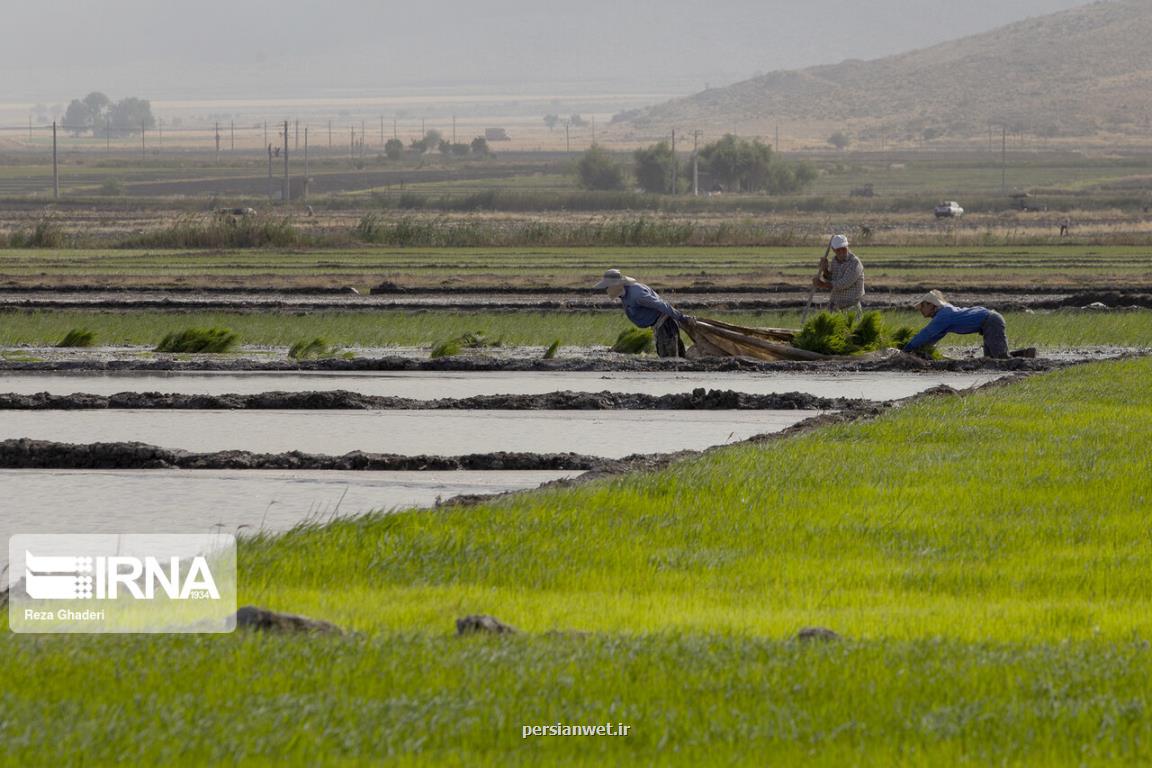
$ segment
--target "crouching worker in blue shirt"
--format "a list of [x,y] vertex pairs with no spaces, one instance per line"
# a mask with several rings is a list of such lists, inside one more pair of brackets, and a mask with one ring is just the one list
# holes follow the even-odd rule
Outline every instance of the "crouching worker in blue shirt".
[[684,357],[685,348],[679,334],[679,324],[691,322],[691,318],[673,307],[661,298],[655,291],[631,277],[623,275],[617,268],[605,271],[603,278],[594,287],[598,290],[606,290],[608,296],[619,299],[629,320],[639,327],[653,329],[657,354],[661,357]]
[[947,302],[939,291],[934,290],[918,298],[916,306],[923,316],[932,320],[903,347],[902,351],[915,353],[936,343],[949,333],[964,334],[980,333],[983,337],[983,352],[985,357],[1005,359],[1009,357],[1004,318],[998,312],[981,307],[958,308]]

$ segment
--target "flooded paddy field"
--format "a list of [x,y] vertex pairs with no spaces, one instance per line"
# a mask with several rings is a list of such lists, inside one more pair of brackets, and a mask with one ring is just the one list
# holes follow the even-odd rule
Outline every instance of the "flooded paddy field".
[[74,444],[137,442],[194,452],[247,451],[258,453],[302,452],[335,455],[357,451],[405,455],[450,455],[500,452],[571,453],[616,459],[639,453],[665,453],[702,449],[784,429],[818,412],[808,411],[341,411],[211,411],[101,410],[97,411],[12,411],[0,421],[0,440],[24,438]]
[[[403,472],[296,471],[68,470],[0,470],[0,486],[5,490],[0,505],[0,538],[23,532],[58,533],[81,532],[102,533],[133,532],[198,533],[218,530],[228,533],[285,530],[302,523],[323,523],[335,517],[430,505],[457,495],[489,494],[526,489],[580,474],[572,471],[437,471]],[[7,559],[7,547],[0,550],[0,561]]]
[[123,392],[149,392],[190,395],[249,395],[267,392],[324,392],[340,390],[371,396],[422,399],[459,398],[500,395],[536,395],[559,391],[643,394],[655,396],[688,393],[700,388],[762,395],[795,392],[821,397],[866,399],[882,401],[907,397],[943,384],[959,390],[980,386],[1001,377],[997,372],[971,373],[940,371],[913,372],[787,373],[678,372],[666,371],[632,372],[576,371],[555,372],[529,371],[458,372],[446,371],[342,372],[75,372],[0,372],[0,393],[68,395],[79,393],[107,396]]

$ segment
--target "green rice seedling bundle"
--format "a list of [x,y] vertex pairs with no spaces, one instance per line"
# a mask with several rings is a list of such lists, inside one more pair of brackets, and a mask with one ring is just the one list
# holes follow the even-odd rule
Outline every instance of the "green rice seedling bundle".
[[654,338],[651,329],[633,328],[622,331],[611,348],[615,352],[630,354],[640,354],[654,351]]
[[229,329],[220,327],[210,328],[189,328],[179,332],[174,332],[166,335],[155,349],[156,352],[173,353],[225,353],[235,346],[238,341],[238,336]]

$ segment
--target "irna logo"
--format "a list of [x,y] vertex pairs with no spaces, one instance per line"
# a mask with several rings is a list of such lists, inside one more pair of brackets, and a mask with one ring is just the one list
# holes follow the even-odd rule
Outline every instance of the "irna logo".
[[11,575],[8,593],[9,629],[14,632],[43,633],[151,632],[156,633],[216,633],[233,631],[236,622],[236,541],[234,535],[221,533],[181,534],[125,533],[111,534],[82,533],[76,534],[17,534],[10,537],[7,562],[0,561],[0,575],[6,570]]
[[156,557],[112,556],[38,556],[25,550],[25,591],[32,599],[53,600],[117,600],[123,592],[139,600],[152,600],[160,593],[174,600],[203,599],[220,600],[220,595],[206,558],[201,556],[184,559],[174,556],[162,560]]

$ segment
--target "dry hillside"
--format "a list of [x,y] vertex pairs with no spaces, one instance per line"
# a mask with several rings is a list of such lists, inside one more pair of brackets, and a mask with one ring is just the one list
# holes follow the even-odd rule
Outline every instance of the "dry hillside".
[[824,137],[843,127],[859,142],[904,142],[938,138],[951,140],[986,136],[991,124],[1040,136],[1077,136],[1152,133],[1152,58],[1147,51],[1152,35],[1152,0],[1113,0],[1015,23],[990,32],[894,56],[866,62],[856,60],[795,71],[780,71],[657,106],[612,126],[613,138],[624,140],[660,133],[671,127],[772,137],[777,121],[793,136]]

